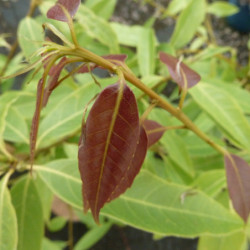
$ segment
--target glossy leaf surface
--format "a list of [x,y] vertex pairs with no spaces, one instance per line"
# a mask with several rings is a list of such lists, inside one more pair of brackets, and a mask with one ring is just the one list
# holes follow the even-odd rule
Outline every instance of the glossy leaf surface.
[[47,13],[47,17],[51,19],[54,19],[60,21],[67,22],[68,20],[61,6],[60,5],[64,6],[67,11],[68,11],[71,18],[74,16],[78,9],[81,2],[80,0],[58,0],[58,2],[52,8],[51,7]]
[[170,74],[174,81],[182,88],[187,89],[192,87],[197,84],[200,80],[201,79],[199,74],[194,71],[185,64],[181,62],[176,58],[170,55],[163,52],[160,52],[160,59],[168,68]]
[[231,200],[232,200],[233,206],[238,214],[242,217],[246,223],[250,212],[250,181],[249,183],[250,177],[250,165],[244,160],[238,156],[236,155],[230,154],[232,155],[225,155],[225,163],[227,179],[227,183]]
[[145,120],[143,123],[143,125],[145,129],[147,135],[148,141],[148,147],[152,146],[154,144],[158,141],[159,141],[163,134],[166,131],[162,130],[159,131],[160,128],[163,128],[163,126],[156,122],[152,120]]
[[110,198],[115,189],[130,168],[131,160],[134,156],[139,138],[139,120],[137,106],[135,98],[132,92],[125,83],[116,83],[105,88],[99,95],[89,113],[79,146],[79,151],[78,155],[79,161],[79,168],[83,184],[83,190],[84,208],[85,212],[90,208],[95,219],[98,223],[98,215],[100,210],[103,206]]

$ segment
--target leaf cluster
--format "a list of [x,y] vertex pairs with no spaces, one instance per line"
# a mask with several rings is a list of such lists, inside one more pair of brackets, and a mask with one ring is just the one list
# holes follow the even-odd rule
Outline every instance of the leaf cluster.
[[[198,249],[242,249],[246,249],[249,232],[248,218],[250,210],[250,156],[250,103],[248,66],[241,66],[237,61],[237,52],[231,47],[215,45],[208,15],[225,16],[238,12],[236,7],[221,1],[209,4],[204,0],[174,0],[166,7],[154,5],[160,12],[160,18],[169,17],[176,18],[176,25],[169,42],[159,42],[153,28],[156,18],[152,17],[145,25],[129,25],[109,21],[117,1],[92,0],[83,2],[62,0],[56,1],[47,0],[40,3],[39,8],[41,15],[34,17],[25,17],[18,26],[18,40],[21,50],[9,63],[7,68],[3,62],[9,59],[1,54],[0,67],[6,68],[5,77],[1,76],[0,122],[0,249],[6,250],[15,249],[62,249],[68,244],[70,249],[88,249],[104,236],[113,224],[128,225],[151,233],[158,239],[169,235],[189,238],[200,237]],[[58,242],[49,240],[44,234],[45,228],[51,231],[57,231],[76,220],[87,225],[88,231],[73,247],[72,239]],[[19,90],[12,90],[14,76],[27,73]],[[1,35],[0,45],[9,46]],[[172,85],[174,89],[167,95],[163,95]],[[57,207],[64,207],[63,213],[58,211]],[[105,72],[102,78],[98,72]]]

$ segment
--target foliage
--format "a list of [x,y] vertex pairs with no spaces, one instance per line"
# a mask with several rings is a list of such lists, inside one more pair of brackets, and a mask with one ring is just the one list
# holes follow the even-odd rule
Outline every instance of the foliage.
[[[107,233],[112,224],[129,225],[151,233],[157,238],[168,236],[200,237],[198,249],[247,249],[248,230],[250,175],[250,163],[249,77],[247,68],[238,64],[235,50],[229,47],[220,47],[214,43],[213,35],[207,15],[227,16],[238,10],[225,2],[209,4],[204,0],[174,1],[161,12],[161,17],[171,16],[176,18],[176,26],[169,42],[159,43],[152,27],[155,18],[143,25],[130,26],[109,21],[117,1],[94,0],[83,3],[79,1],[60,0],[56,3],[50,0],[34,2],[43,14],[36,17],[27,16],[20,22],[17,37],[22,51],[11,60],[1,54],[6,63],[2,68],[0,105],[0,248],[4,250],[17,249],[62,249],[68,242],[53,242],[44,236],[45,227],[51,231],[59,231],[67,221],[79,220],[87,226],[88,231],[74,246],[69,238],[69,249],[88,249]],[[29,72],[19,90],[12,90],[12,77]],[[61,200],[60,206],[65,208],[62,214],[53,210],[57,217],[51,218],[54,195]],[[168,97],[162,91],[172,85],[171,80],[177,84]],[[100,69],[110,73],[102,78],[97,74]],[[9,48],[3,34],[0,44]],[[48,31],[54,34],[61,41],[57,43]],[[94,217],[86,212],[90,209]]]

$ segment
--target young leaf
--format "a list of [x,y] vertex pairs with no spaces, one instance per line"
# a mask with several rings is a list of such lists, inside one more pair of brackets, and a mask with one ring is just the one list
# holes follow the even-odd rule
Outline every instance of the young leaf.
[[160,128],[163,128],[163,126],[156,122],[152,120],[145,120],[143,123],[144,128],[146,131],[147,136],[148,140],[148,148],[154,144],[158,141],[159,141],[163,134],[166,131],[162,130],[159,131]]
[[228,187],[231,200],[236,211],[246,223],[250,212],[250,181],[249,183],[250,175],[250,165],[245,161],[243,159],[236,155],[230,154],[224,156],[226,170],[227,180]]
[[[79,146],[78,159],[79,157],[79,168],[83,184],[83,190],[84,208],[85,212],[90,208],[94,218],[98,223],[98,216],[100,210],[108,200],[117,186],[125,175],[130,175],[126,172],[131,170],[130,166],[131,160],[135,153],[139,136],[139,120],[137,106],[135,98],[132,92],[125,83],[116,83],[105,88],[100,94],[96,100],[90,112],[86,122],[83,133],[83,139]],[[129,183],[123,183],[128,187]],[[127,189],[121,186],[121,189]]]
[[200,80],[200,75],[188,67],[187,65],[180,61],[176,58],[166,53],[162,52],[160,52],[160,59],[168,68],[170,74],[174,81],[183,89],[187,89],[192,87],[197,84]]
[[133,183],[134,179],[139,172],[144,160],[144,159],[146,155],[148,142],[147,144],[147,135],[144,128],[141,125],[140,130],[140,135],[135,153],[132,158],[129,165],[127,170],[121,180],[117,185],[108,200],[109,201],[110,201],[116,198],[126,191],[126,189],[130,187]]
[[35,155],[36,142],[37,138],[39,123],[41,109],[43,96],[44,80],[45,79],[41,78],[38,84],[37,89],[37,94],[36,107],[34,115],[32,121],[30,136],[30,157],[31,165],[32,167],[33,163]]
[[58,85],[58,81],[60,74],[67,62],[67,61],[66,57],[63,57],[58,64],[53,66],[50,70],[49,75],[50,73],[50,77],[48,80],[48,85],[44,90],[43,102],[43,106],[44,108],[47,104],[49,98],[52,92]]
[[48,18],[57,20],[59,21],[68,22],[68,20],[61,6],[62,5],[69,13],[72,18],[76,13],[80,5],[81,1],[79,0],[58,0],[56,4],[51,8],[48,10],[47,15]]

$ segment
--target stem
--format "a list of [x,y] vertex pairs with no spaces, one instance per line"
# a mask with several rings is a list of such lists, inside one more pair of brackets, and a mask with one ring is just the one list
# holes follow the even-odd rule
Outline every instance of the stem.
[[74,239],[73,234],[74,236],[73,223],[73,212],[72,207],[68,206],[69,210],[70,216],[68,223],[68,245],[70,250],[73,250],[74,243]]
[[[212,147],[223,155],[228,152],[222,147],[214,142],[194,124],[179,108],[174,107],[164,99],[151,89],[145,85],[133,74],[129,72],[122,68],[123,73],[125,79],[135,86],[141,90],[151,98],[157,101],[157,104],[167,111],[175,117],[184,124],[186,128],[190,129],[192,131],[203,140]],[[117,66],[113,64],[109,61],[83,48],[77,48],[68,53],[72,55],[77,56],[82,56],[85,61],[87,60],[95,63],[115,73],[117,69]]]
[[206,27],[210,37],[211,41],[215,46],[216,44],[216,40],[212,25],[211,18],[210,14],[207,14],[207,16],[205,22]]

